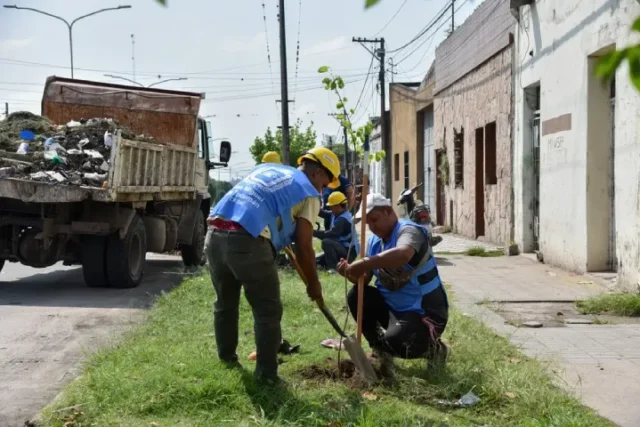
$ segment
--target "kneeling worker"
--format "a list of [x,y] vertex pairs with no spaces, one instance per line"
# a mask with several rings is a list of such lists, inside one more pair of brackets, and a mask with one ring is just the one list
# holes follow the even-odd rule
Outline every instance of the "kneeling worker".
[[[446,327],[448,316],[448,300],[439,275],[434,255],[430,247],[427,229],[409,220],[399,220],[392,208],[391,202],[379,194],[368,194],[367,199],[367,210],[364,216],[370,230],[374,235],[369,238],[365,258],[351,263],[342,259],[338,265],[338,272],[355,284],[360,276],[364,275],[366,285],[373,279],[375,286],[365,286],[364,292],[362,325],[363,334],[374,351],[374,355],[389,367],[393,357],[412,359],[424,357],[432,361],[442,362],[446,359],[447,348],[440,338]],[[354,319],[357,313],[357,285],[348,293],[348,304]],[[363,213],[359,211],[356,217],[361,218]]]
[[272,163],[258,165],[223,197],[212,210],[208,221],[210,225],[205,244],[211,277],[216,293],[214,308],[214,328],[218,354],[222,361],[232,364],[238,363],[237,349],[238,339],[239,304],[242,287],[253,312],[257,355],[255,373],[256,377],[271,382],[278,382],[278,352],[281,342],[281,321],[283,309],[280,294],[280,286],[275,258],[278,252],[295,240],[298,261],[308,281],[307,293],[312,300],[322,302],[322,289],[317,275],[313,245],[313,227],[320,209],[320,191],[336,179],[340,171],[337,155],[325,148],[316,146],[298,159],[298,168]]
[[[357,234],[352,232],[353,226],[353,218],[351,214],[347,209],[348,199],[342,192],[337,191],[331,193],[326,204],[330,211],[321,211],[319,216],[329,220],[330,228],[327,230],[317,230],[313,232],[313,236],[321,240],[324,254],[317,258],[318,265],[326,268],[330,273],[334,273],[340,259],[349,257],[350,262],[357,257],[359,246],[357,240]],[[353,245],[350,252],[348,251],[353,241]]]

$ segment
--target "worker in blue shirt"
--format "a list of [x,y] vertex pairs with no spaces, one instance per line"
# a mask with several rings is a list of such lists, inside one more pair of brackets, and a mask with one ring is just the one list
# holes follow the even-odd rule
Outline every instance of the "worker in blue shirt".
[[351,213],[347,209],[348,198],[340,191],[336,191],[331,193],[326,204],[330,211],[321,211],[319,215],[330,221],[330,226],[328,230],[318,230],[314,231],[313,236],[321,240],[323,254],[316,258],[318,265],[324,267],[331,274],[335,273],[338,261],[342,258],[347,258],[351,261],[357,256],[359,247],[358,240],[353,225],[353,218]]
[[355,205],[355,190],[350,180],[345,176],[340,174],[337,181],[331,184],[323,190],[322,194],[323,204],[323,209],[327,215],[324,215],[324,227],[326,231],[330,228],[330,216],[326,216],[331,213],[327,206],[328,198],[333,192],[338,191],[344,194],[347,199],[347,210],[351,212]]

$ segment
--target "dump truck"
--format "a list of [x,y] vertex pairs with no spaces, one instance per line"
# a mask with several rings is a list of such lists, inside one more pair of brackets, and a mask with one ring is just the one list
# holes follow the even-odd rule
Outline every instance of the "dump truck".
[[229,141],[221,141],[217,162],[212,161],[214,154],[210,123],[197,116],[204,94],[130,86],[55,77],[46,80],[42,102],[42,114],[57,125],[95,117],[112,119],[136,134],[148,137],[145,141],[127,139],[117,130],[113,136],[108,162],[110,166],[103,186],[75,185],[63,182],[43,182],[23,177],[0,177],[0,271],[5,262],[18,262],[31,267],[44,268],[61,261],[66,265],[81,265],[86,284],[91,287],[129,288],[138,286],[143,279],[146,252],[164,253],[179,250],[185,265],[198,266],[204,263],[204,242],[211,201],[208,191],[209,170],[226,166],[232,151]]

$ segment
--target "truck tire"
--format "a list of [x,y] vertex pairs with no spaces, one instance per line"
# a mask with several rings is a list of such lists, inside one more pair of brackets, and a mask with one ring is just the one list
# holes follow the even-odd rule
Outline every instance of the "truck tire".
[[185,266],[201,266],[205,264],[206,260],[204,252],[204,248],[206,231],[206,224],[202,211],[198,210],[195,219],[194,232],[191,245],[181,245],[181,254],[183,262]]
[[135,215],[132,220],[127,233],[124,239],[120,239],[119,234],[110,235],[107,243],[106,256],[107,278],[111,287],[118,288],[131,288],[136,287],[141,283],[144,274],[145,258],[147,246],[146,241],[146,232],[143,220],[139,215]]
[[84,280],[88,287],[108,287],[109,283],[107,277],[105,264],[107,240],[105,237],[91,236],[87,236],[83,238],[81,246],[82,254],[82,264]]

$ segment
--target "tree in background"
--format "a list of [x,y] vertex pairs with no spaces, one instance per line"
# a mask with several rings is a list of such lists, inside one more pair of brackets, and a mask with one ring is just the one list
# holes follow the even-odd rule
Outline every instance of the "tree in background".
[[[290,158],[291,166],[296,166],[297,159],[305,152],[312,148],[316,145],[317,136],[313,126],[313,121],[306,129],[302,129],[302,123],[299,119],[290,130]],[[256,137],[253,144],[249,150],[256,164],[260,163],[264,154],[270,151],[276,151],[282,158],[282,133],[279,128],[275,133],[268,127],[263,137]]]
[[208,190],[211,197],[212,203],[211,201],[212,206],[216,204],[232,187],[231,183],[224,181],[218,181],[214,179],[210,179],[208,187]]

